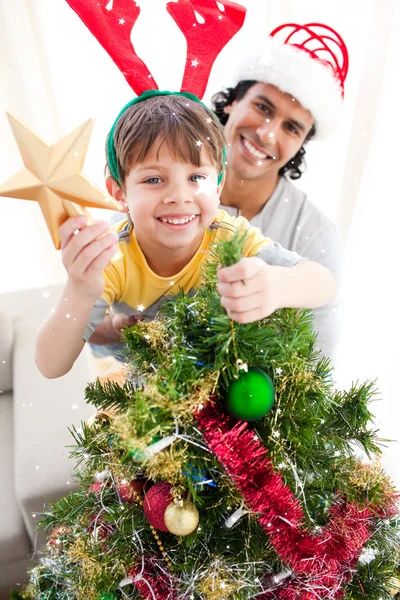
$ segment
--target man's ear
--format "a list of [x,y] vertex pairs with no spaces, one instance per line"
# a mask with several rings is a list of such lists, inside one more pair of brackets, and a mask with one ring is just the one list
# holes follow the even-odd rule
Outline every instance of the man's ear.
[[236,100],[231,104],[227,105],[223,107],[223,110],[225,114],[231,114],[232,111],[237,101]]
[[106,187],[108,192],[113,198],[119,202],[121,207],[120,210],[122,212],[128,212],[129,208],[125,198],[125,193],[123,190],[111,176],[106,177]]

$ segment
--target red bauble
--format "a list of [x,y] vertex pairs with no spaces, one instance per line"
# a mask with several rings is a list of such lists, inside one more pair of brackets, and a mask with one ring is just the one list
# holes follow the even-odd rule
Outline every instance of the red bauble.
[[88,528],[88,532],[92,534],[95,539],[99,541],[104,541],[113,531],[113,527],[109,524],[103,521],[102,516],[93,515],[90,520]]
[[49,547],[53,550],[57,552],[62,552],[64,548],[64,542],[66,537],[71,534],[71,530],[68,526],[59,525],[53,530],[49,536],[47,543]]
[[154,484],[146,494],[144,499],[143,506],[145,515],[149,523],[156,529],[165,532],[169,531],[164,522],[164,516],[166,508],[173,502],[173,498],[171,494],[172,485],[165,482],[159,482]]
[[145,484],[147,483],[147,479],[135,479],[129,480],[123,479],[118,482],[117,486],[119,495],[122,501],[129,503],[133,503],[137,501],[137,496],[143,497],[143,493]]
[[88,492],[92,492],[93,493],[98,497],[99,497],[101,493],[102,483],[99,481],[94,483],[88,488]]

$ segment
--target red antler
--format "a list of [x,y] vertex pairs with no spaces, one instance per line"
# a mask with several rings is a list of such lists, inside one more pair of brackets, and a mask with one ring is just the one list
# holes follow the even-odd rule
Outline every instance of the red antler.
[[143,61],[137,56],[130,39],[132,29],[140,13],[140,9],[134,0],[113,0],[113,5],[111,9],[105,8],[111,3],[104,0],[66,0],[69,4],[104,48],[119,68],[134,91],[138,95],[149,89],[159,89]]
[[[178,0],[178,2],[171,2],[167,3],[167,9],[178,25],[187,40],[187,58],[181,91],[186,91],[196,94],[200,99],[204,95],[212,66],[216,58],[226,44],[241,28],[245,18],[246,8],[228,0],[218,2],[224,6],[225,11],[220,11],[216,0]],[[204,19],[204,23],[200,23],[196,20],[195,11]]]

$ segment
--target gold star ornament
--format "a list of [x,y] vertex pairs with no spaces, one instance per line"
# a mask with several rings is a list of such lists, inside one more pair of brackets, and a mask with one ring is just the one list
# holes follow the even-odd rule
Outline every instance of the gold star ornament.
[[88,219],[88,224],[94,221],[85,207],[91,207],[120,210],[120,204],[94,184],[81,172],[90,139],[94,121],[88,120],[54,144],[50,146],[12,115],[7,113],[8,118],[25,167],[0,186],[0,196],[37,201],[41,209],[56,249],[60,248],[59,228],[69,217],[85,213]]

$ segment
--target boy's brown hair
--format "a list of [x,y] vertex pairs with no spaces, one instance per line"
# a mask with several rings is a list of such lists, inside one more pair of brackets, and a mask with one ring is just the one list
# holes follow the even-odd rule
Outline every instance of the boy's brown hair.
[[[133,163],[142,163],[152,148],[157,139],[161,139],[159,147],[166,141],[174,158],[197,166],[201,164],[201,152],[203,147],[212,164],[220,174],[224,169],[224,150],[225,142],[222,128],[217,118],[204,105],[182,96],[169,95],[167,96],[155,96],[130,106],[121,116],[116,126],[114,137],[114,141],[120,182],[123,186]],[[201,145],[195,142],[201,141]]]

